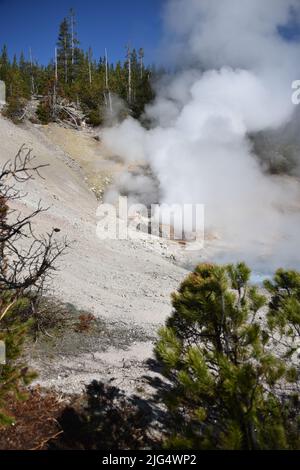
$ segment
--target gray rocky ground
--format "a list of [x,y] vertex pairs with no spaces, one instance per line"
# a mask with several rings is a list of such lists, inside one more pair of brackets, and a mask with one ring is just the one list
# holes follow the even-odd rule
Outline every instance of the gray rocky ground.
[[96,235],[97,220],[96,213],[98,203],[90,186],[97,184],[101,190],[120,170],[120,163],[110,156],[99,142],[86,132],[64,129],[56,125],[40,126],[29,124],[16,126],[0,116],[0,164],[13,157],[23,143],[32,148],[38,163],[50,165],[42,171],[44,179],[36,178],[25,185],[26,196],[15,205],[23,213],[28,213],[36,208],[39,199],[48,210],[35,220],[35,228],[42,234],[54,227],[61,229],[59,236],[66,237],[73,243],[58,264],[58,271],[51,284],[50,295],[94,315],[103,328],[90,337],[65,331],[64,338],[51,335],[42,345],[38,342],[29,348],[29,360],[39,373],[38,382],[45,387],[52,386],[65,393],[77,393],[93,379],[107,381],[129,392],[143,390],[146,384],[142,376],[148,373],[147,362],[152,355],[153,343],[158,327],[163,324],[171,310],[170,296],[188,271],[174,263],[173,247],[162,241],[100,240]]

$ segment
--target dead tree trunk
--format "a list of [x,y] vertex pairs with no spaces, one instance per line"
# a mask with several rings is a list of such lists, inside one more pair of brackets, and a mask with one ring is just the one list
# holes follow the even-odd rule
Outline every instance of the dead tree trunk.
[[89,48],[88,55],[88,61],[89,77],[89,81],[91,87],[92,84],[92,67],[91,69],[92,65],[92,50],[93,49]]
[[70,12],[71,31],[71,57],[72,69],[74,65],[74,54],[75,48],[74,33],[75,15],[75,13],[73,9],[71,9]]
[[112,107],[112,102],[111,95],[109,87],[109,83],[108,66],[108,60],[107,49],[105,48],[105,89],[105,101],[107,109],[109,106],[109,109],[112,115],[113,110]]
[[64,41],[64,45],[65,45],[64,49],[65,49],[64,54],[64,58],[65,74],[65,83],[67,83],[68,79],[68,62],[67,45],[67,38],[65,35]]
[[52,117],[55,118],[56,116],[57,99],[57,95],[58,77],[58,62],[57,51],[57,47],[55,47],[55,75],[53,91],[53,95],[52,112]]
[[30,46],[29,48],[30,63],[30,67],[31,85],[31,95],[34,95],[35,93],[35,85],[33,71],[33,66],[32,51]]
[[131,60],[131,51],[130,44],[128,44],[127,49],[128,70],[128,103],[131,104],[132,100],[132,79]]
[[57,51],[57,47],[55,47],[55,80],[56,84],[58,80],[58,62]]

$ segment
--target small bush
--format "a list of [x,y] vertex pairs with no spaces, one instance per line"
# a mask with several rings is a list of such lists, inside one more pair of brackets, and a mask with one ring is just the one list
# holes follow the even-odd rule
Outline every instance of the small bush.
[[51,107],[48,100],[45,100],[40,102],[37,108],[36,114],[38,119],[41,123],[45,125],[52,121],[52,112]]
[[88,112],[88,117],[87,121],[91,126],[95,127],[99,126],[103,124],[103,120],[100,114],[99,110],[92,110]]
[[9,119],[15,124],[20,124],[20,123],[24,117],[24,113],[26,104],[26,100],[22,98],[15,96],[13,96],[8,99],[8,102],[4,109],[3,114],[3,115]]
[[90,314],[82,314],[79,316],[79,320],[78,323],[75,324],[74,329],[75,331],[80,333],[82,332],[89,331],[94,323],[96,319],[94,315]]

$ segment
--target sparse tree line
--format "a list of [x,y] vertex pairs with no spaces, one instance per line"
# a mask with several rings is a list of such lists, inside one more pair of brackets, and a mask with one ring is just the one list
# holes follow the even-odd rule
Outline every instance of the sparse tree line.
[[6,84],[8,106],[7,115],[17,122],[23,118],[25,102],[34,96],[40,98],[40,103],[36,114],[42,123],[56,120],[61,110],[57,106],[62,99],[76,104],[82,111],[86,117],[87,122],[92,125],[100,125],[107,112],[112,112],[112,94],[116,95],[123,100],[129,113],[136,118],[140,117],[146,104],[153,99],[153,92],[151,84],[157,73],[154,67],[146,66],[144,60],[144,50],[141,48],[137,50],[128,45],[124,49],[124,60],[114,64],[110,63],[106,48],[103,56],[98,60],[94,57],[92,47],[85,51],[81,47],[77,36],[75,16],[73,9],[60,25],[57,43],[53,53],[53,59],[47,66],[39,65],[33,58],[33,53],[30,47],[27,59],[22,51],[18,59],[15,54],[11,62],[8,53],[7,46],[3,45],[0,57],[0,77]]

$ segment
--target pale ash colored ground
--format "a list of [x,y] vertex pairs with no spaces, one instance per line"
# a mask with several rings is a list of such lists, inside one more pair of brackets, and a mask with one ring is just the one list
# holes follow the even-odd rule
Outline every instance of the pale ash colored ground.
[[[55,125],[39,127],[30,124],[19,128],[0,116],[0,164],[13,157],[23,143],[33,149],[39,163],[49,163],[49,167],[43,170],[44,180],[37,178],[26,185],[28,193],[18,207],[23,213],[33,210],[40,199],[44,207],[49,207],[49,212],[40,215],[37,221],[37,229],[42,232],[57,226],[61,231],[60,235],[74,241],[72,247],[60,261],[60,269],[52,283],[53,293],[62,300],[84,309],[109,323],[123,327],[129,337],[128,346],[120,348],[107,346],[104,352],[99,338],[99,351],[96,342],[91,352],[69,354],[41,355],[37,358],[33,345],[32,364],[39,370],[39,382],[45,386],[53,386],[66,393],[77,392],[93,379],[108,381],[130,392],[144,388],[142,376],[147,370],[145,361],[152,356],[153,343],[149,338],[154,338],[157,329],[171,312],[170,295],[186,274],[185,270],[173,264],[160,253],[167,255],[169,248],[163,244],[155,246],[140,241],[100,241],[96,235],[96,216],[97,202],[88,185],[92,176],[113,178],[114,174],[120,171],[119,164],[108,158],[104,148],[89,135],[74,131],[62,129]],[[130,332],[137,328],[139,332],[130,342]]]

